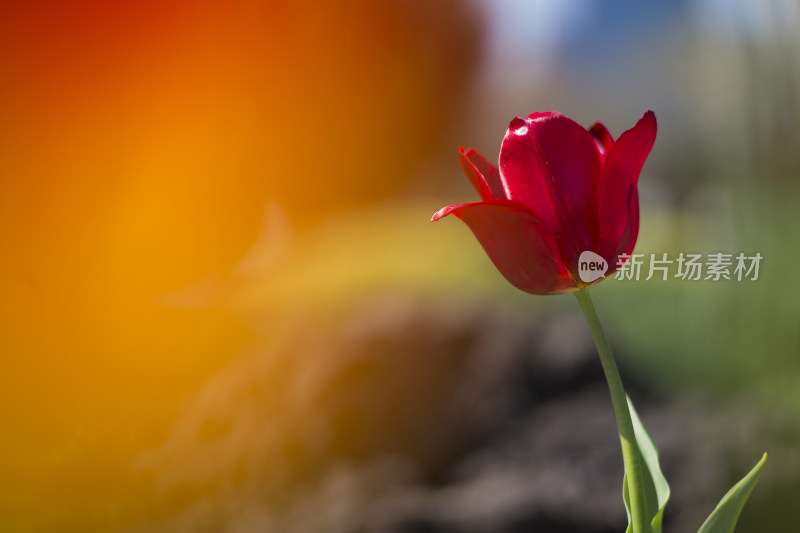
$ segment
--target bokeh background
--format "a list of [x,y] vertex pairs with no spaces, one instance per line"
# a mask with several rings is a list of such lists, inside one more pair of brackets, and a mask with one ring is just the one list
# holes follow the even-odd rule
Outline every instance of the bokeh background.
[[600,119],[617,136],[651,108],[659,120],[658,138],[641,178],[642,226],[637,252],[762,253],[758,282],[605,281],[593,291],[629,387],[659,446],[674,496],[666,515],[667,531],[695,530],[727,488],[768,450],[768,467],[740,521],[740,532],[795,531],[800,482],[800,285],[798,281],[800,213],[800,6],[791,0],[605,1],[268,1],[2,2],[0,14],[0,530],[21,532],[258,532],[622,531],[621,466],[611,412],[588,334],[571,296],[533,297],[514,290],[495,270],[465,226],[454,220],[427,222],[436,208],[476,198],[457,161],[458,146],[475,147],[493,160],[511,117],[557,109],[587,126]]

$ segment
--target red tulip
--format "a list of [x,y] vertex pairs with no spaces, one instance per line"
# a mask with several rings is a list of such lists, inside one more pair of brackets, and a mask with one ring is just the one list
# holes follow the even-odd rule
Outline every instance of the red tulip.
[[606,276],[615,272],[619,255],[632,253],[640,227],[637,184],[642,167],[655,141],[657,125],[654,113],[648,110],[641,119],[615,141],[603,124],[597,123],[587,130],[566,116],[556,112],[534,113],[525,119],[516,118],[512,120],[502,142],[499,159],[499,170],[476,150],[459,148],[462,167],[481,196],[482,202],[452,205],[442,208],[432,216],[433,222],[452,213],[469,226],[495,265],[508,281],[521,290],[535,294],[551,294],[569,292],[591,285],[599,280],[584,282],[579,275],[579,257],[583,251],[592,251],[606,262]]

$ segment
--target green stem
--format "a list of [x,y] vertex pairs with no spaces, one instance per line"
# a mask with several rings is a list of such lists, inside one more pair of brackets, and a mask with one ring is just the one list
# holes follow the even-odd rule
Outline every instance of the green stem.
[[645,496],[645,489],[639,454],[627,400],[621,378],[589,293],[588,289],[580,289],[575,293],[586,318],[599,354],[610,391],[621,443],[624,466],[627,477],[630,501],[632,529],[633,533],[651,533],[650,521],[647,515]]

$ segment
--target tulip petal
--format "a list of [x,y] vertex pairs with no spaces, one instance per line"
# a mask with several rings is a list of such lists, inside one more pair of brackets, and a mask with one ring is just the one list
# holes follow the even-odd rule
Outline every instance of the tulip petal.
[[[599,241],[603,243],[613,243],[614,248],[621,247],[632,250],[638,233],[638,198],[636,188],[642,167],[655,141],[657,126],[655,115],[652,111],[647,111],[634,127],[623,133],[612,146],[607,155],[601,171],[597,189]],[[622,242],[629,225],[631,229],[627,244]],[[635,209],[631,208],[632,198],[635,198]]]
[[632,187],[630,192],[629,209],[629,213],[628,217],[629,221],[628,226],[619,243],[617,249],[617,256],[624,253],[629,255],[633,252],[638,236],[640,215],[639,210],[639,205],[638,192],[636,188]]
[[505,199],[505,194],[499,172],[496,166],[491,163],[481,154],[475,150],[470,148],[465,152],[462,146],[459,148],[459,154],[462,167],[481,196],[482,200],[501,199]]
[[586,129],[567,117],[558,113],[533,113],[527,120],[517,118],[512,121],[502,143],[500,157],[500,172],[508,198],[528,206],[556,231],[562,244],[562,256],[568,265],[576,267],[579,253],[590,249],[596,232],[593,228],[596,217],[596,188],[601,166],[601,159],[592,136]]
[[525,118],[529,121],[531,120],[550,117],[551,116],[560,115],[560,113],[552,111],[548,111],[544,112],[536,112],[532,113]]
[[630,255],[634,250],[638,235],[640,218],[639,208],[638,191],[634,185],[629,190],[627,225],[619,242],[613,241],[600,242],[597,246],[600,255],[605,258],[608,263],[610,268],[606,275],[609,276],[618,270],[617,262],[622,254]]
[[553,228],[560,228],[560,221],[552,190],[553,186],[545,164],[545,155],[526,121],[520,118],[515,118],[511,122],[502,142],[499,160],[500,173],[507,199],[518,201],[532,210]]
[[614,142],[613,138],[607,128],[601,123],[597,121],[589,130],[589,131],[593,138],[601,158],[603,159],[612,146]]
[[543,295],[569,291],[578,287],[560,257],[556,239],[551,229],[540,217],[518,202],[506,200],[492,200],[494,201],[452,205],[441,209],[433,216],[432,221],[453,214],[468,225],[502,275],[514,286],[528,293]]

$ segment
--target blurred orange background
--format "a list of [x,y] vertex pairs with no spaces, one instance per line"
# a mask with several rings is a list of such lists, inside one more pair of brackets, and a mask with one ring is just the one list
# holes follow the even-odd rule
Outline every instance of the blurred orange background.
[[[443,33],[425,30],[450,18],[457,2],[443,2],[424,15],[395,2],[141,2],[5,2],[0,9],[0,249],[0,340],[3,357],[0,515],[11,530],[31,530],[78,527],[83,531],[109,528],[120,502],[138,498],[129,465],[138,452],[163,440],[182,400],[254,338],[254,325],[225,302],[232,273],[259,271],[261,258],[236,269],[256,241],[269,207],[300,232],[333,213],[389,197],[412,174],[445,128],[474,62],[477,28],[473,15],[455,15]],[[169,299],[169,295],[201,286],[200,297]],[[271,241],[269,233],[257,250],[269,261]]]

